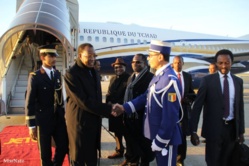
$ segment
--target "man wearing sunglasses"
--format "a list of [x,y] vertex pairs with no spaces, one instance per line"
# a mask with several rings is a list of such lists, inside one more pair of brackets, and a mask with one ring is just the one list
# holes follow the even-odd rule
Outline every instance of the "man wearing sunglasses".
[[[126,152],[125,156],[126,160],[120,165],[122,166],[127,165],[131,165],[138,166],[140,161],[140,166],[148,166],[150,162],[154,159],[154,154],[151,148],[151,140],[144,137],[143,132],[143,120],[144,108],[136,112],[130,115],[124,114],[124,123],[125,127],[124,131],[124,135],[126,142]],[[129,78],[127,84],[126,92],[124,98],[124,103],[131,100],[142,94],[146,91],[151,80],[153,76],[149,69],[146,56],[142,54],[136,54],[133,58],[131,64],[132,68],[134,72]]]

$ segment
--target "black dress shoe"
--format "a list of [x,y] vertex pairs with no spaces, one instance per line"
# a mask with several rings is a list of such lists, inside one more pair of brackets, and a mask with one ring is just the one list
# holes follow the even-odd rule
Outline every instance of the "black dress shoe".
[[123,157],[123,153],[122,153],[118,151],[115,152],[111,155],[107,157],[110,159],[122,158]]

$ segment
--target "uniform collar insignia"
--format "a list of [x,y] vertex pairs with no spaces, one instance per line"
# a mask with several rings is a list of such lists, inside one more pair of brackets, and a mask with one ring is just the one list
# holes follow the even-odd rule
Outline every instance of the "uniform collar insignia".
[[41,74],[45,74],[46,73],[44,69],[41,67],[40,70]]

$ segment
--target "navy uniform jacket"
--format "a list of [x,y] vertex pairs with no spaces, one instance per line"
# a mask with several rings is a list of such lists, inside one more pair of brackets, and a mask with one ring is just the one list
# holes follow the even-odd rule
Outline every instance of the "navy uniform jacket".
[[[54,121],[55,116],[56,117],[60,117],[63,121],[65,112],[62,106],[63,106],[63,102],[61,94],[61,75],[59,71],[55,70],[54,75],[54,81],[51,80],[43,68],[41,68],[35,72],[30,73],[27,89],[25,108],[26,118],[28,126],[39,126],[41,125],[46,126],[49,128]],[[55,91],[56,93],[56,100],[55,97]],[[55,104],[56,102],[56,106],[55,108]]]
[[[181,89],[180,84],[173,70],[169,64],[168,64],[164,70],[160,72],[157,76],[154,76],[150,83],[147,91],[143,95],[139,96],[131,101],[124,104],[124,108],[128,114],[137,111],[135,110],[140,110],[145,107],[144,122],[144,135],[151,140],[155,139],[156,145],[162,148],[168,145],[176,145],[181,144],[181,132],[179,124],[179,117],[180,103],[177,97],[181,98]],[[180,89],[179,91],[178,86]]]

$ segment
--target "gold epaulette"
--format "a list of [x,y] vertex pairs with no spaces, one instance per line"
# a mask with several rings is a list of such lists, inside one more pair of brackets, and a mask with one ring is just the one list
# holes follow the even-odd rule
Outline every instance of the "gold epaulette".
[[35,119],[35,116],[26,116],[25,119],[28,120]]
[[36,73],[34,72],[30,72],[31,75],[36,75]]

